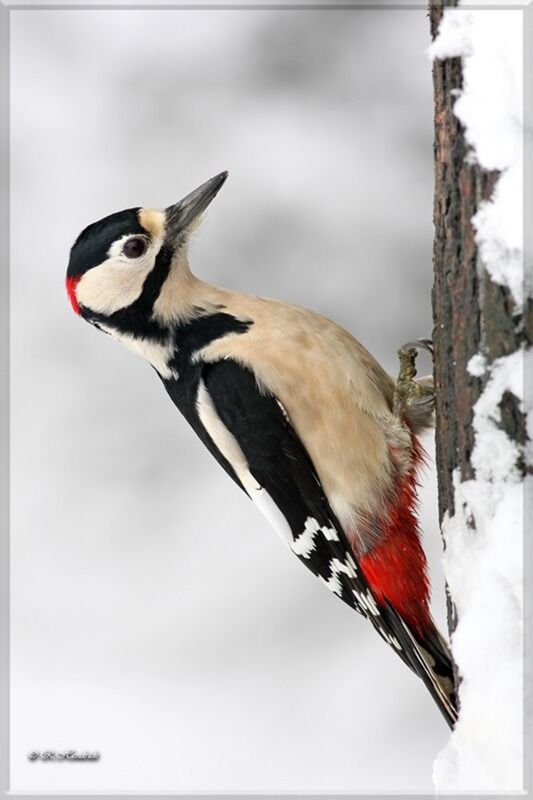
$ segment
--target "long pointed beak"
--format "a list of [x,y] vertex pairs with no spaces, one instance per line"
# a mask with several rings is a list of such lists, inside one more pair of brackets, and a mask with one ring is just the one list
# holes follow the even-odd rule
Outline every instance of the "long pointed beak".
[[177,203],[169,207],[165,210],[166,216],[167,237],[174,239],[181,233],[186,230],[191,223],[205,210],[214,198],[224,183],[228,176],[228,172],[224,171],[210,179],[194,190]]

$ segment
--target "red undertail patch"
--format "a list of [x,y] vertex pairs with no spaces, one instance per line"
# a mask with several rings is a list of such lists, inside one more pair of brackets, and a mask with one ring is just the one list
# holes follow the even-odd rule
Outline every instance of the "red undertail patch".
[[420,637],[432,623],[429,608],[429,585],[426,558],[421,545],[416,512],[416,477],[417,467],[423,457],[422,448],[413,436],[415,456],[415,464],[411,472],[398,483],[394,498],[389,504],[385,514],[385,520],[382,524],[383,538],[381,542],[358,560],[378,604],[390,603]]

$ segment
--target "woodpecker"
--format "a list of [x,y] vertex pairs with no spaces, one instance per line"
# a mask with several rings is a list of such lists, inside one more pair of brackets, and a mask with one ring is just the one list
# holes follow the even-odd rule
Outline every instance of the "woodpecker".
[[75,313],[143,357],[155,370],[174,404],[221,466],[266,517],[291,551],[343,601],[370,621],[378,633],[425,684],[451,728],[457,717],[451,660],[447,644],[435,626],[429,610],[429,586],[425,557],[420,541],[416,504],[417,472],[424,454],[417,437],[431,418],[432,386],[414,379],[416,350],[410,346],[401,350],[402,370],[396,383],[352,335],[322,315],[291,304],[218,288],[195,277],[190,271],[187,252],[190,234],[228,176],[223,171],[165,210],[137,207],[114,213],[86,227],[72,246],[65,285]]

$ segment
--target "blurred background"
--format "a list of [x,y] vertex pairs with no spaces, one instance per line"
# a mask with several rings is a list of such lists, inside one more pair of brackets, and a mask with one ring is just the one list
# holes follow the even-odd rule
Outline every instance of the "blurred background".
[[[431,791],[431,762],[448,737],[447,728],[423,686],[362,620],[307,572],[213,460],[175,410],[149,366],[74,317],[62,285],[70,246],[83,226],[111,212],[136,205],[165,207],[223,168],[231,174],[192,243],[191,264],[199,276],[217,284],[309,306],[344,325],[394,374],[397,347],[409,338],[431,335],[432,102],[426,10],[32,10],[12,12],[12,789],[19,791]],[[434,614],[446,627],[433,467],[424,473],[421,514],[432,573]],[[29,763],[29,750],[68,748],[102,752],[98,763]]]

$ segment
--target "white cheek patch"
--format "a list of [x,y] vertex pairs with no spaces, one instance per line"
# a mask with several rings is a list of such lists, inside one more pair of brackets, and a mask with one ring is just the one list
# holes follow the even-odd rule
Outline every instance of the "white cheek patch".
[[112,243],[107,253],[107,259],[82,275],[76,289],[76,294],[78,302],[91,310],[108,316],[133,304],[141,295],[146,278],[154,268],[157,254],[162,244],[162,233],[155,233],[149,243],[145,236],[148,246],[146,252],[137,259],[129,259],[122,253],[125,242],[129,239],[138,237],[131,234],[124,235]]
[[290,545],[293,541],[291,529],[284,516],[269,494],[256,480],[250,472],[248,464],[237,440],[224,424],[218,414],[204,382],[200,380],[196,406],[200,420],[207,432],[219,451],[231,465],[246,491],[256,506],[275,529],[285,543]]
[[91,310],[108,316],[131,305],[140,297],[146,278],[153,267],[153,261],[140,265],[118,263],[113,259],[108,259],[98,266],[91,269],[82,275],[76,289],[77,300],[82,305]]

